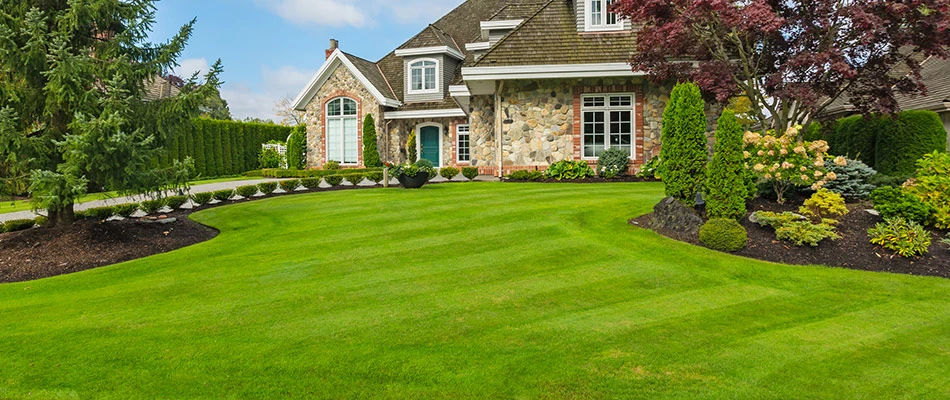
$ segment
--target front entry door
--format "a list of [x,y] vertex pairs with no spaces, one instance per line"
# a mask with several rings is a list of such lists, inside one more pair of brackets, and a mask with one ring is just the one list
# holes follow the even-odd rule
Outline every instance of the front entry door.
[[420,147],[419,158],[428,160],[432,162],[434,166],[439,167],[440,165],[439,143],[440,139],[440,130],[438,127],[430,126],[420,127],[419,133]]

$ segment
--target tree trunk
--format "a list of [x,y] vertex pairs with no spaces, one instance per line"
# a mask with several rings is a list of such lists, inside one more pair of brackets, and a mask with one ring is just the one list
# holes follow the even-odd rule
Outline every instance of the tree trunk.
[[75,220],[74,204],[70,204],[59,210],[48,210],[47,227],[54,227],[71,225]]

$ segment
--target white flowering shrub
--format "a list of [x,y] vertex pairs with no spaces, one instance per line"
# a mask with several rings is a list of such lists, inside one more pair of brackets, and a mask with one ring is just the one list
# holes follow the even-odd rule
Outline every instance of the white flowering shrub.
[[[825,164],[829,147],[826,141],[801,142],[797,140],[800,127],[796,126],[787,130],[781,137],[771,132],[765,134],[746,132],[744,136],[745,150],[743,154],[748,168],[761,178],[771,182],[779,203],[783,205],[785,201],[784,194],[793,186],[809,186],[816,191],[837,178],[835,173],[826,171]],[[841,167],[848,162],[842,157],[836,157],[833,162]]]

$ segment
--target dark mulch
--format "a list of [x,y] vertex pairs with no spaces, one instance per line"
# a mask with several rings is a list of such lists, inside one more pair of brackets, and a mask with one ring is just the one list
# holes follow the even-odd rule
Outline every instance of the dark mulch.
[[[888,250],[870,243],[867,230],[882,221],[881,217],[872,215],[865,211],[870,207],[867,203],[848,204],[850,213],[841,219],[837,232],[843,237],[835,241],[822,241],[818,247],[802,246],[776,240],[774,230],[769,227],[762,227],[744,218],[741,224],[747,229],[749,237],[748,247],[734,254],[751,258],[794,265],[822,265],[852,269],[931,276],[950,278],[950,251],[940,241],[945,238],[946,232],[935,231],[929,253],[921,257],[911,258],[900,257]],[[750,204],[749,211],[797,211],[803,199],[798,198],[790,201],[784,205],[779,205],[773,201],[757,199]],[[687,237],[680,232],[656,230],[662,235],[701,246],[697,237]],[[652,214],[648,214],[630,221],[639,226],[651,229]]]
[[644,178],[633,176],[620,176],[610,179],[606,179],[595,177],[573,180],[565,180],[545,179],[532,181],[522,180],[517,180],[505,179],[506,182],[529,183],[527,182],[550,183],[605,183],[628,182],[658,182],[658,180],[651,178]]

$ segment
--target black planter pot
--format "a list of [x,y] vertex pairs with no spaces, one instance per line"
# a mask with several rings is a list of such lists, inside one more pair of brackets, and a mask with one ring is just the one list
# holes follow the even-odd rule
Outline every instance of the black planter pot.
[[405,175],[402,175],[397,178],[401,185],[405,188],[420,188],[427,183],[428,179],[428,174],[424,172],[420,171],[413,177],[409,177]]

